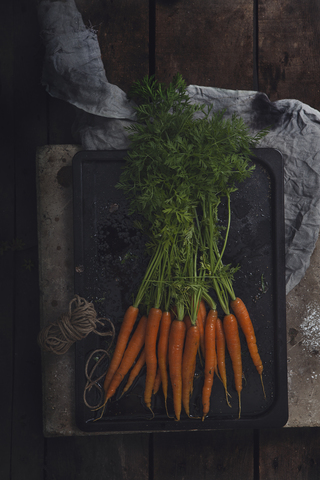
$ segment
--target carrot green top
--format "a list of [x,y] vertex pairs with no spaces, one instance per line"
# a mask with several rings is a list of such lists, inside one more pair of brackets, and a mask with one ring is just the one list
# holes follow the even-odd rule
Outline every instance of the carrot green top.
[[[137,122],[128,127],[131,143],[118,187],[123,190],[130,202],[131,210],[142,215],[141,227],[149,236],[148,250],[153,258],[136,300],[135,304],[155,305],[175,303],[184,306],[194,323],[199,299],[212,287],[217,291],[219,301],[225,302],[224,297],[230,287],[235,270],[222,264],[222,257],[227,241],[230,224],[230,196],[236,189],[236,185],[252,174],[254,166],[251,161],[252,149],[267,132],[263,131],[253,136],[241,118],[235,115],[226,120],[224,111],[214,112],[211,106],[193,104],[187,93],[185,81],[179,73],[168,86],[161,84],[153,77],[146,77],[132,86],[128,95],[136,101]],[[223,196],[228,199],[229,217],[227,228],[222,228],[218,218],[218,207]]]

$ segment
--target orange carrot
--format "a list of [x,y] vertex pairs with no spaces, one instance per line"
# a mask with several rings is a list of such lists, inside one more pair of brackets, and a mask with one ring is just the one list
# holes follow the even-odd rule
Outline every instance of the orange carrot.
[[227,347],[232,363],[235,384],[235,388],[238,394],[239,404],[239,419],[241,414],[241,402],[242,380],[242,366],[241,349],[240,340],[237,321],[235,316],[232,314],[224,315],[223,326]]
[[223,385],[225,390],[227,404],[231,407],[228,398],[229,394],[227,390],[227,378],[226,374],[225,353],[225,337],[221,320],[217,317],[216,326],[216,345],[217,361],[219,374]]
[[[186,325],[186,331],[188,331],[189,327],[193,326],[192,325],[191,319],[189,315],[185,315],[184,317],[184,321]],[[194,377],[196,366],[196,358],[194,358],[193,373],[192,377]],[[193,381],[191,384],[191,388],[190,395],[191,396],[193,392]],[[200,339],[199,341],[199,346],[200,344]],[[199,347],[198,345],[198,349],[199,351]],[[199,335],[200,337],[200,332]]]
[[203,300],[200,301],[198,312],[197,315],[197,324],[199,329],[200,339],[200,348],[203,358],[205,357],[205,350],[204,329],[204,325],[206,317],[206,309],[205,304]]
[[182,403],[186,412],[189,417],[190,415],[190,396],[193,389],[194,370],[196,358],[199,346],[200,336],[199,329],[197,325],[191,325],[186,332],[186,337],[182,360]]
[[168,352],[169,368],[169,372],[173,394],[174,412],[177,420],[179,421],[180,419],[182,404],[182,361],[183,349],[186,331],[185,323],[181,320],[176,319],[172,321],[169,338],[169,348]]
[[168,415],[167,408],[167,403],[168,381],[168,373],[167,369],[168,365],[168,350],[169,336],[172,319],[171,313],[164,311],[161,318],[160,327],[158,346],[158,362],[161,375],[162,390],[164,395],[166,411]]
[[124,353],[122,360],[111,381],[107,390],[105,399],[105,403],[114,395],[117,389],[121,382],[132,366],[137,356],[144,344],[146,331],[147,320],[147,316],[142,316],[132,336]]
[[153,388],[153,394],[155,395],[158,391],[160,387],[161,383],[161,372],[159,367],[158,367],[154,383]]
[[210,400],[212,389],[214,374],[216,363],[216,358],[215,335],[216,329],[217,311],[212,309],[211,308],[207,315],[205,325],[205,359],[204,374],[205,374],[203,387],[202,392],[202,399],[203,409],[202,422],[209,411],[210,407]]
[[110,363],[104,382],[104,387],[105,396],[108,388],[114,374],[118,368],[122,359],[125,350],[139,311],[137,307],[129,306],[124,316],[120,330],[118,336],[113,356]]
[[145,364],[145,348],[143,348],[137,361],[133,367],[129,375],[129,377],[127,383],[122,392],[122,395],[127,392],[133,383],[135,379],[140,372],[142,368]]
[[241,299],[237,297],[235,300],[231,301],[230,305],[245,336],[249,351],[254,364],[260,376],[262,375],[263,370],[263,366],[258,350],[254,328],[247,309],[245,305]]
[[159,328],[162,315],[162,311],[157,308],[151,308],[148,315],[148,319],[147,323],[145,340],[146,362],[146,367],[147,367],[145,384],[144,399],[146,405],[152,412],[151,405],[152,392],[157,371],[157,360],[156,347]]

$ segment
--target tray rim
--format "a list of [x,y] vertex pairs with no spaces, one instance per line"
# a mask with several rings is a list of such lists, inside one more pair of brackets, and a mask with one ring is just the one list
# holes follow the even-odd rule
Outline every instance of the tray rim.
[[[269,148],[254,148],[252,152],[252,159],[267,169],[274,185],[274,192],[271,206],[273,214],[277,211],[273,225],[275,242],[274,257],[274,277],[277,282],[276,289],[278,294],[274,299],[274,309],[277,314],[277,318],[284,318],[283,322],[276,322],[275,333],[277,340],[275,344],[275,359],[278,368],[275,380],[278,394],[269,409],[260,415],[253,418],[206,419],[206,422],[199,422],[187,419],[172,423],[172,420],[153,419],[152,421],[138,419],[131,422],[121,421],[85,422],[82,416],[83,408],[79,408],[79,399],[83,395],[78,389],[76,378],[76,424],[83,432],[102,433],[144,433],[190,431],[209,431],[223,429],[246,428],[278,428],[283,426],[287,423],[289,414],[288,407],[287,366],[286,331],[285,254],[284,203],[284,169],[282,153],[277,149]],[[100,151],[82,150],[75,154],[72,161],[73,175],[73,184],[79,188],[73,188],[74,210],[74,238],[82,238],[83,230],[81,205],[82,193],[82,166],[85,161],[108,161],[123,160],[128,150]],[[74,248],[75,265],[79,265],[83,254],[80,248]],[[75,275],[75,293],[81,289],[81,277]],[[79,350],[76,342],[75,355],[75,361]]]

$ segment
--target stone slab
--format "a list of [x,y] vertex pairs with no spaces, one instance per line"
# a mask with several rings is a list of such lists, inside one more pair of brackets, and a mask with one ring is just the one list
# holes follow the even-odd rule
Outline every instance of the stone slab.
[[[75,153],[81,149],[77,145],[49,145],[38,148],[37,153],[38,236],[39,260],[40,306],[41,328],[56,320],[63,314],[68,311],[68,306],[74,294],[73,279],[73,230],[72,225],[73,217],[72,182],[72,159]],[[72,347],[65,355],[56,355],[49,352],[42,352],[43,392],[43,430],[45,436],[66,436],[82,433],[75,427],[74,410],[75,365],[74,358],[74,348]]]
[[[40,328],[55,320],[68,310],[69,303],[73,297],[73,211],[72,188],[72,158],[82,147],[75,145],[46,145],[38,149],[37,154],[38,220],[41,320]],[[320,401],[320,368],[319,364],[320,344],[320,299],[319,294],[320,272],[320,242],[318,241],[305,277],[296,288],[287,295],[288,371],[289,405],[289,419],[286,427],[320,427],[320,411],[316,408]],[[62,356],[44,352],[42,357],[43,381],[43,430],[46,437],[55,436],[88,435],[76,428],[74,414],[74,348]]]

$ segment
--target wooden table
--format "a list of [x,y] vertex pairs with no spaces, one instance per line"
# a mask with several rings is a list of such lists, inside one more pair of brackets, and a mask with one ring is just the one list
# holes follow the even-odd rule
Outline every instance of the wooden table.
[[[74,145],[65,145],[61,146],[45,146],[38,149],[37,163],[38,169],[38,220],[39,242],[41,307],[41,325],[44,326],[55,320],[68,310],[68,305],[73,297],[74,267],[73,262],[73,222],[72,175],[71,166],[72,158],[81,147]],[[308,320],[311,315],[320,315],[320,301],[316,294],[319,288],[320,266],[320,241],[312,258],[311,265],[304,279],[287,297],[288,374],[289,398],[289,419],[286,427],[297,427],[320,426],[320,412],[313,406],[320,401],[320,387],[317,379],[320,374],[320,366],[318,360],[318,352],[300,325],[302,319]],[[57,356],[50,353],[43,353],[44,417],[44,427],[45,435],[84,435],[75,425],[74,416],[74,379],[75,375],[74,362],[74,350],[65,355]],[[317,335],[313,326],[313,336]]]
[[[316,352],[310,356],[310,365],[301,363],[303,352],[299,317],[308,318],[311,302],[317,299],[319,290],[318,261],[319,251],[318,244],[305,279],[287,298],[289,312],[293,311],[295,320],[288,333],[289,380],[298,386],[299,397],[290,385],[290,426],[282,429],[225,431],[200,433],[105,435],[85,436],[75,433],[72,416],[72,382],[61,395],[61,404],[57,403],[55,375],[72,378],[69,370],[72,360],[47,360],[48,372],[52,372],[51,425],[46,421],[46,437],[42,431],[40,354],[36,339],[40,323],[35,159],[37,148],[42,145],[69,145],[75,142],[70,129],[76,114],[71,106],[48,96],[40,82],[43,52],[37,19],[38,0],[17,0],[2,4],[0,49],[2,58],[1,93],[3,119],[1,150],[2,172],[0,177],[1,233],[0,277],[2,310],[0,355],[6,395],[1,396],[3,416],[1,446],[3,460],[0,464],[0,478],[36,480],[73,478],[81,479],[134,479],[226,479],[265,480],[318,479],[320,475],[319,434],[317,419],[318,386],[315,376],[318,359]],[[319,79],[319,8],[314,1],[285,0],[280,3],[272,0],[167,1],[161,0],[75,0],[85,22],[97,29],[108,80],[126,90],[133,81],[148,73],[156,73],[160,80],[168,80],[179,70],[188,83],[234,89],[259,90],[268,94],[271,100],[294,97],[320,110]],[[67,297],[51,298],[51,319],[66,309],[73,282],[69,276]],[[63,265],[61,290],[65,289],[67,279],[64,274],[72,271],[72,265]],[[54,253],[65,253],[66,244],[58,244]],[[58,225],[61,214],[53,211],[53,225]],[[43,383],[46,392],[50,389],[49,377]],[[62,154],[60,167],[68,166]],[[298,417],[303,405],[308,413]],[[298,382],[306,372],[308,379]],[[49,418],[48,406],[43,413]],[[60,410],[52,410],[56,404]]]
[[[73,226],[72,175],[71,166],[72,158],[82,147],[75,145],[48,145],[38,149],[37,159],[39,255],[40,261],[41,321],[42,327],[68,310],[68,305],[73,296],[74,267],[73,262]],[[320,305],[315,294],[319,288],[318,281],[320,270],[320,246],[318,245],[314,253],[311,265],[305,278],[288,296],[287,308],[289,402],[289,420],[286,427],[315,427],[320,425],[320,414],[313,404],[320,402],[320,392],[317,380],[320,371],[317,355],[302,342],[304,332],[300,329],[301,319],[307,316],[308,305],[312,304],[314,309],[320,309]],[[66,354],[61,356],[43,352],[43,396],[44,430],[45,436],[84,436],[88,435],[77,428],[74,417],[75,405],[74,381],[75,377],[74,348]],[[212,438],[214,433],[204,432],[204,436]],[[244,432],[236,432],[236,435],[243,436]],[[155,438],[161,438],[161,434],[155,434]],[[147,436],[142,434],[138,437],[142,439]],[[200,431],[195,434],[199,437]],[[228,436],[228,432],[223,433]]]

